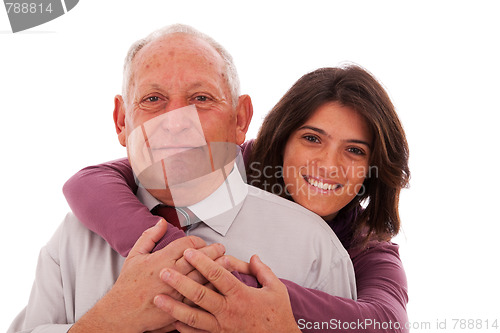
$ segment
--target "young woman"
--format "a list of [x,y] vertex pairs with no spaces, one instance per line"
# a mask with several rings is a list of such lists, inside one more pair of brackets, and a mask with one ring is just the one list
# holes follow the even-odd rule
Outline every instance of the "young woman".
[[[354,323],[369,319],[374,325],[361,327],[366,331],[405,332],[407,295],[406,277],[398,252],[398,247],[389,241],[400,229],[398,206],[400,190],[407,186],[410,174],[408,166],[408,147],[403,129],[387,93],[371,74],[356,65],[341,68],[322,68],[307,74],[297,81],[267,116],[255,141],[251,141],[242,146],[249,183],[298,203],[323,217],[325,221],[335,232],[349,253],[355,269],[358,297],[355,301],[300,287],[288,281],[283,281],[287,287],[296,321],[303,318],[307,322]],[[135,197],[132,192],[136,187],[130,167],[125,159],[103,165],[87,168],[78,173],[66,183],[64,191],[70,205],[77,217],[91,229],[100,234],[121,254],[126,255],[143,230],[152,226],[158,221]],[[164,246],[179,229],[171,228],[156,248]],[[130,238],[117,237],[117,228],[127,230]],[[322,331],[313,325],[304,325],[303,330]],[[351,325],[346,331],[357,331],[360,327]]]

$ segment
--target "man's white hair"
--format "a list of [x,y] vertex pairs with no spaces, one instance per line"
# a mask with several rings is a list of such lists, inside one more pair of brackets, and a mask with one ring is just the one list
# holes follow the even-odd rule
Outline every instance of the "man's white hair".
[[132,62],[137,53],[146,45],[156,40],[171,34],[181,33],[193,36],[201,39],[205,41],[217,51],[224,61],[225,65],[227,83],[230,89],[233,107],[237,105],[239,94],[240,96],[240,84],[238,74],[231,55],[227,51],[225,48],[209,36],[187,25],[179,24],[175,24],[161,28],[153,32],[146,37],[135,42],[130,48],[125,59],[123,75],[122,95],[126,101],[132,74]]

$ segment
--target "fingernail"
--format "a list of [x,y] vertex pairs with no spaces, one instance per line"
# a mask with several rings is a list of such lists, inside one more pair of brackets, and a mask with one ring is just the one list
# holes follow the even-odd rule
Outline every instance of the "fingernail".
[[158,307],[164,306],[163,305],[164,303],[162,297],[161,297],[158,295],[154,297],[154,304]]
[[162,280],[167,281],[168,281],[171,275],[170,271],[167,269],[165,269],[161,271],[160,276]]
[[185,258],[189,259],[190,258],[191,258],[193,254],[193,250],[191,249],[186,249],[183,254]]
[[218,248],[219,248],[224,255],[225,252],[225,246],[223,244],[219,243],[217,243]]

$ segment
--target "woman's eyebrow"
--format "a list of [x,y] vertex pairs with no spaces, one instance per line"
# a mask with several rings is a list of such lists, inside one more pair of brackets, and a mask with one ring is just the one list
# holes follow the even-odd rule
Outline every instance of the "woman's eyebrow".
[[327,132],[322,129],[308,125],[305,125],[299,128],[299,130],[301,130],[308,129],[319,133],[323,135],[330,136]]
[[370,143],[367,142],[362,140],[352,139],[350,140],[346,140],[346,142],[351,143],[355,143],[365,145],[369,148],[371,149],[372,148]]

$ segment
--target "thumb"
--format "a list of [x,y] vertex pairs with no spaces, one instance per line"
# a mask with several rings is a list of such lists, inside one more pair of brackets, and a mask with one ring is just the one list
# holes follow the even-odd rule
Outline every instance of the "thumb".
[[274,274],[270,268],[261,261],[258,255],[253,255],[250,260],[250,270],[251,274],[255,276],[259,282],[263,287],[272,287],[278,284],[282,284],[278,277]]
[[165,219],[160,219],[156,225],[144,231],[134,245],[132,249],[131,249],[127,258],[131,258],[138,255],[151,253],[151,252],[156,244],[166,232],[168,224]]

